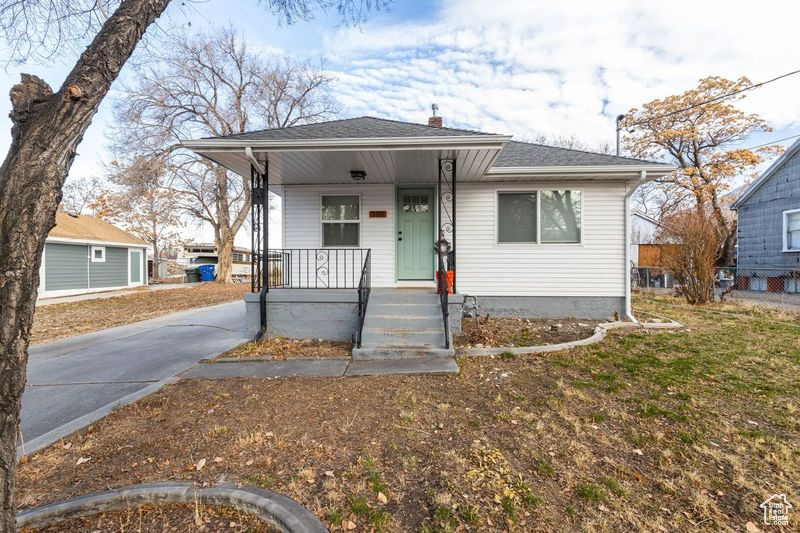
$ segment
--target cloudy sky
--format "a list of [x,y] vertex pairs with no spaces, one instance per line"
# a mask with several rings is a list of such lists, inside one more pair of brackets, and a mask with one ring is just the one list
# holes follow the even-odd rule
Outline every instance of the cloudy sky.
[[[712,2],[676,0],[668,3],[634,1],[452,0],[424,1],[396,0],[390,11],[375,13],[359,28],[341,27],[334,16],[320,15],[313,23],[281,24],[254,0],[210,0],[203,2],[174,2],[167,15],[168,23],[198,28],[232,24],[253,46],[310,59],[324,58],[336,79],[332,89],[346,116],[370,115],[419,122],[426,122],[432,101],[438,103],[446,125],[528,137],[535,134],[576,135],[592,145],[614,141],[614,116],[649,100],[689,89],[703,76],[718,75],[733,78],[746,75],[755,83],[800,68],[796,39],[796,22],[800,17],[800,2]],[[747,140],[750,146],[800,133],[800,78],[800,74],[751,92],[741,106],[759,114],[773,125],[776,131]],[[101,173],[110,104],[106,101],[86,135],[71,173],[72,178]],[[68,55],[49,65],[20,65],[0,72],[0,88],[5,95],[22,72],[34,72],[57,87],[76,58]],[[9,142],[8,99],[3,96],[0,100],[0,145],[4,152]]]

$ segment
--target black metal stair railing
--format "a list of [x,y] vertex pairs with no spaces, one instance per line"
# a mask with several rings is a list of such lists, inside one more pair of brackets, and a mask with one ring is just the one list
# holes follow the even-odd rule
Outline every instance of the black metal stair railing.
[[445,349],[450,349],[449,318],[449,294],[450,288],[447,273],[445,266],[444,253],[440,250],[437,254],[438,258],[438,262],[437,291],[439,295],[443,320],[445,339]]
[[356,336],[356,345],[359,349],[361,346],[363,329],[367,307],[371,290],[371,273],[370,250],[368,250],[365,258],[358,287],[358,324]]

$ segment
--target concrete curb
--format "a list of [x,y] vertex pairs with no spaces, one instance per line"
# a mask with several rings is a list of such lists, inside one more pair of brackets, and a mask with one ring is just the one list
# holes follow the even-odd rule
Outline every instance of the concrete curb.
[[179,377],[177,374],[163,380],[151,384],[143,388],[71,421],[31,440],[23,445],[18,446],[16,453],[18,458],[24,455],[30,456],[44,448],[62,439],[87,427],[108,415],[116,409],[132,403],[151,394],[156,392],[164,386],[178,381]]
[[17,528],[43,528],[74,518],[96,515],[104,512],[125,510],[147,504],[199,504],[227,506],[251,514],[281,531],[291,533],[307,533],[328,532],[327,528],[306,508],[288,497],[263,489],[252,487],[221,486],[210,488],[196,488],[192,483],[175,483],[167,482],[139,485],[92,494],[17,512]]
[[639,323],[618,321],[601,323],[596,326],[591,336],[584,339],[557,344],[523,347],[471,348],[457,349],[456,356],[488,356],[499,355],[503,353],[511,353],[517,355],[533,353],[543,353],[559,351],[595,343],[604,339],[608,331],[612,329],[625,328],[660,329],[670,329],[679,328],[683,325],[675,321],[652,323]]

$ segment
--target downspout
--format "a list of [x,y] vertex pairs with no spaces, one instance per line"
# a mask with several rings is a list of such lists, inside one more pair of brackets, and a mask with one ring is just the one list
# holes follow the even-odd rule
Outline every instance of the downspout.
[[252,148],[248,146],[249,147],[245,147],[245,153],[247,157],[260,175],[265,176],[266,172],[263,166],[258,162],[253,153]]
[[646,171],[640,171],[640,178],[631,186],[626,180],[626,193],[624,199],[624,214],[625,226],[624,249],[624,275],[625,297],[625,318],[634,323],[639,323],[632,313],[631,295],[630,258],[631,223],[630,216],[630,198],[637,188],[648,181]]

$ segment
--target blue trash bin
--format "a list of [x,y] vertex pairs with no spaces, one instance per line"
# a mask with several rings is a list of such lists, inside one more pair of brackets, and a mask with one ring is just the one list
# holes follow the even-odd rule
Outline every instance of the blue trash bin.
[[198,269],[200,276],[200,281],[207,282],[213,281],[214,279],[215,265],[211,264],[206,265],[199,265]]

